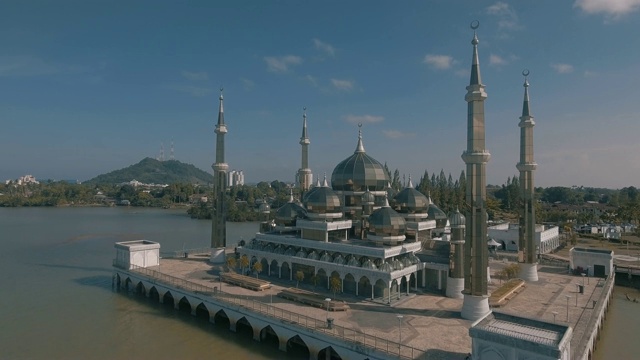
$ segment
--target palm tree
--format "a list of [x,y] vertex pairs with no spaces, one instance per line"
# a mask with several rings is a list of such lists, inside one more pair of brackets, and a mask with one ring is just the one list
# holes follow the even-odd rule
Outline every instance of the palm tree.
[[332,291],[334,295],[334,299],[335,297],[337,292],[340,291],[341,291],[341,280],[339,277],[335,276],[330,279],[330,291]]
[[253,266],[252,268],[253,270],[256,274],[256,278],[258,278],[258,275],[263,269],[262,263],[260,261],[256,261]]
[[242,271],[243,276],[246,268],[249,266],[250,262],[249,258],[245,255],[242,255],[240,259],[240,264]]
[[296,272],[295,277],[297,282],[296,285],[296,289],[298,286],[300,281],[303,281],[304,277],[304,272],[299,270],[299,271]]
[[226,265],[227,265],[229,271],[233,271],[233,269],[235,269],[237,265],[236,258],[233,256],[229,256],[231,257],[227,257],[226,261]]

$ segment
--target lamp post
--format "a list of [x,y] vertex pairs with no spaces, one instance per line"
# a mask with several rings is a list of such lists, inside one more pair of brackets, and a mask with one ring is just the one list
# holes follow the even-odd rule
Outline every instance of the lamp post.
[[399,322],[399,338],[398,349],[399,354],[400,356],[401,343],[402,339],[401,334],[401,327],[402,323],[403,315],[397,315],[397,318]]
[[565,295],[567,301],[566,304],[566,308],[567,324],[569,321],[569,299],[572,297],[568,295]]
[[559,312],[554,312],[556,311],[552,312],[554,319],[554,324],[556,321],[556,317],[558,313]]
[[327,314],[327,326],[330,330],[331,327],[331,324],[329,316],[329,308],[331,299],[329,298],[325,298],[325,300],[327,304],[326,308]]

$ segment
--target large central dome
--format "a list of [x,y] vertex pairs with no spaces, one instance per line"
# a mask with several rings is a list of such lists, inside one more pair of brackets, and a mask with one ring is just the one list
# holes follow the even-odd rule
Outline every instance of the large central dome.
[[391,179],[382,164],[365,153],[363,144],[361,131],[359,131],[358,143],[354,154],[349,157],[338,164],[333,171],[331,179],[332,189],[339,191],[377,191],[384,190]]

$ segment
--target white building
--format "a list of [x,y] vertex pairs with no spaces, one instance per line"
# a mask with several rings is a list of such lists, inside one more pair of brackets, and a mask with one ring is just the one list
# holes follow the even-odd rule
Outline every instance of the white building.
[[228,173],[228,186],[244,185],[245,183],[244,177],[243,170],[233,170]]
[[[504,250],[517,252],[519,249],[518,245],[519,237],[519,227],[517,224],[503,223],[488,227],[488,236],[501,244],[501,248]],[[548,226],[537,224],[535,231],[535,244],[539,254],[543,254],[548,253],[560,246],[559,234],[559,230],[557,226]]]
[[5,183],[7,185],[13,182],[17,185],[38,184],[40,184],[39,183],[33,175],[25,175],[15,180],[6,180]]

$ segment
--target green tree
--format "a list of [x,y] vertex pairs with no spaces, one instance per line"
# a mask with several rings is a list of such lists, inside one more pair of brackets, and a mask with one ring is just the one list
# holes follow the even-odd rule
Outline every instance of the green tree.
[[250,263],[250,259],[245,255],[242,255],[240,258],[240,266],[242,270],[242,273],[244,276],[245,270],[249,265]]
[[335,297],[337,292],[341,291],[342,287],[342,283],[340,278],[336,276],[332,276],[330,280],[330,291],[332,291],[334,295],[334,299]]
[[258,278],[259,273],[262,272],[263,268],[263,266],[261,262],[260,261],[256,261],[253,266],[252,268],[256,275],[256,278]]
[[296,285],[296,289],[299,285],[299,281],[300,282],[304,280],[304,272],[300,270],[295,273]]
[[226,264],[229,272],[230,271],[235,271],[236,265],[237,267],[237,262],[235,256],[230,256],[226,258]]

